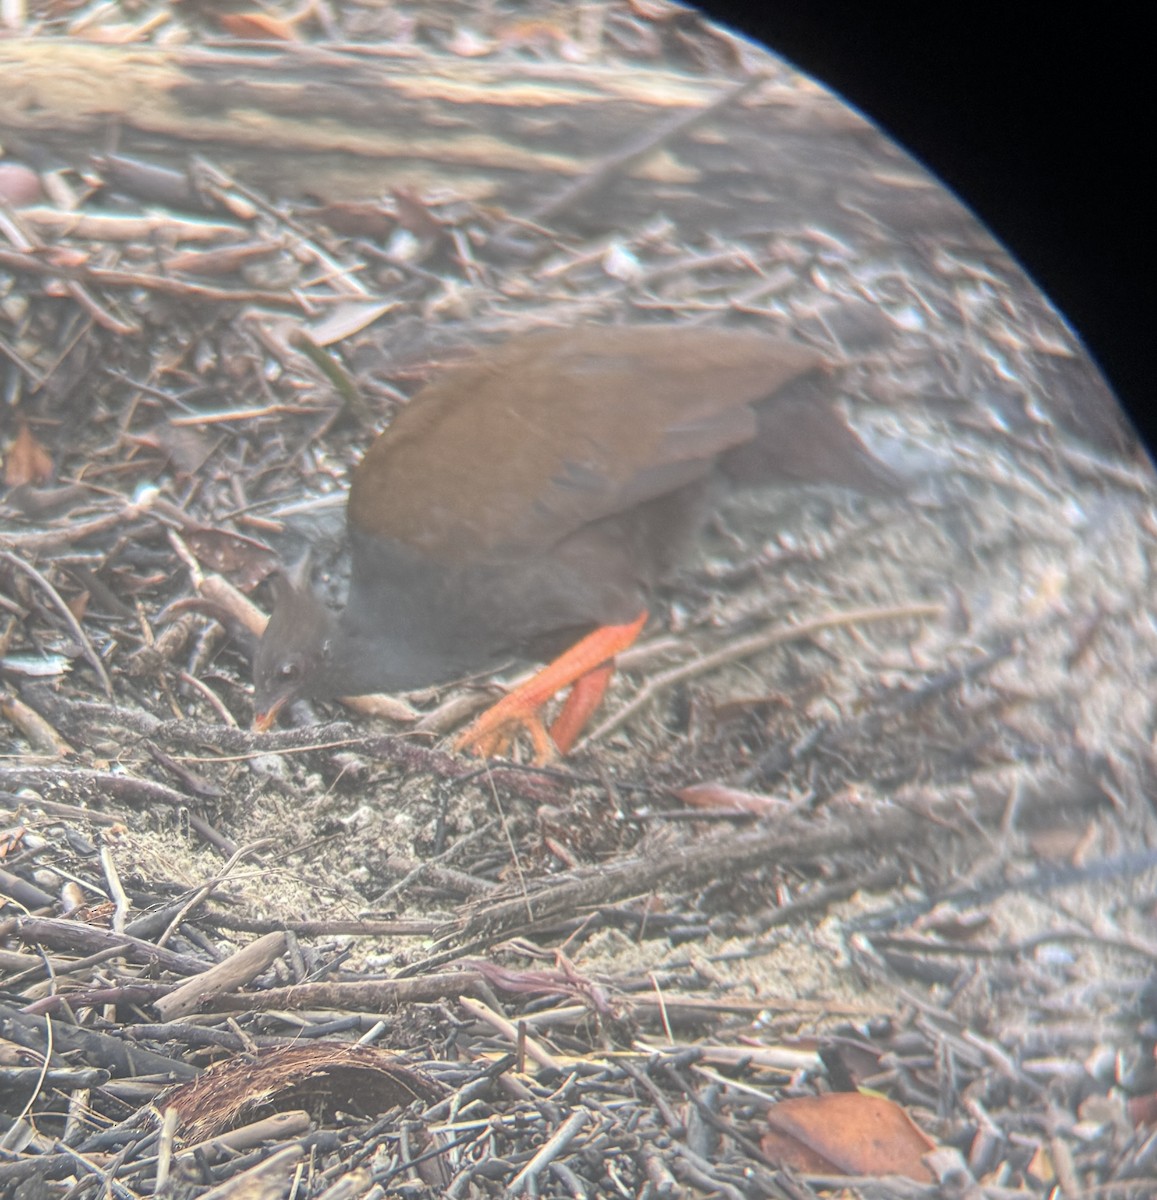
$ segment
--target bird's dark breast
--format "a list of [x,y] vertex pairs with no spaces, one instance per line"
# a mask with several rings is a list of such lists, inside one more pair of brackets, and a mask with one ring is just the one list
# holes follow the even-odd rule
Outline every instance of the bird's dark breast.
[[549,655],[598,625],[629,623],[646,605],[650,590],[673,568],[703,508],[704,486],[695,484],[611,517],[584,525],[546,552],[530,556],[496,550],[484,559],[465,563],[429,556],[398,542],[350,530],[353,567],[349,598],[341,619],[343,629],[371,653],[379,653],[377,688],[401,691],[480,671],[511,658],[538,658]]

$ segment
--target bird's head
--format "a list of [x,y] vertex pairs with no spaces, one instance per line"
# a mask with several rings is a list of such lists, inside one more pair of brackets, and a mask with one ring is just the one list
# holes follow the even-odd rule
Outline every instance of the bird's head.
[[271,728],[284,706],[299,698],[330,699],[345,692],[334,659],[340,636],[335,617],[310,588],[303,567],[292,573],[281,573],[274,581],[274,609],[258,647],[254,663],[254,728],[263,731]]

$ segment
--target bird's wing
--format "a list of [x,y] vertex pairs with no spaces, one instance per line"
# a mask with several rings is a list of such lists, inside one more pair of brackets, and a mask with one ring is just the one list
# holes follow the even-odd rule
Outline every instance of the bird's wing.
[[371,446],[353,478],[348,519],[362,532],[398,540],[426,554],[468,562],[543,552],[588,523],[620,513],[703,477],[722,453],[755,437],[757,424],[751,405],[824,362],[811,348],[749,332],[637,326],[554,331],[523,336],[484,352],[427,386]]

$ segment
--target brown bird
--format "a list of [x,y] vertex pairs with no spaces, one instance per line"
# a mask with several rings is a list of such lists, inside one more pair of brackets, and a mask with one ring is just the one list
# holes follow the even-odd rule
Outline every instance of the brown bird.
[[347,512],[352,564],[347,603],[339,615],[329,611],[309,589],[282,576],[255,663],[256,726],[267,729],[284,705],[300,695],[318,699],[412,689],[482,670],[514,655],[542,656],[589,634],[559,659],[485,713],[457,742],[485,754],[499,751],[519,725],[531,729],[540,758],[553,751],[537,713],[546,698],[576,682],[551,735],[564,754],[606,687],[613,656],[632,642],[646,620],[649,593],[671,567],[714,479],[831,482],[867,493],[895,493],[899,484],[890,470],[872,456],[831,404],[832,383],[823,358],[810,348],[747,331],[642,325],[578,328],[520,335],[481,353],[424,388],[375,441],[354,471]]

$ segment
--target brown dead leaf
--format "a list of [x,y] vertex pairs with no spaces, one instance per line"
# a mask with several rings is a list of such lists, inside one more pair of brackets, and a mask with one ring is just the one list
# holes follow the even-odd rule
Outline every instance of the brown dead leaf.
[[0,201],[15,208],[36,203],[42,195],[39,174],[22,164],[11,162],[0,164]]
[[276,257],[282,253],[282,247],[274,242],[249,242],[207,250],[186,250],[173,254],[166,259],[166,270],[171,273],[192,274],[207,278],[228,277],[254,264]]
[[[85,251],[73,247],[59,246],[45,247],[41,255],[44,260],[52,266],[64,269],[78,269],[89,263],[91,255]],[[62,289],[67,290],[67,286],[64,281],[55,281]]]
[[159,451],[166,456],[175,470],[182,475],[192,475],[201,470],[223,440],[223,435],[217,434],[209,436],[191,427],[174,425],[165,421],[141,433],[128,435],[131,442]]
[[420,196],[409,188],[393,187],[390,191],[395,203],[398,223],[417,238],[437,238],[443,234],[442,227]]
[[50,481],[53,474],[53,464],[51,456],[31,432],[27,424],[22,422],[5,458],[4,471],[4,482],[7,487],[14,488],[29,484],[42,485]]
[[936,1146],[914,1123],[902,1107],[883,1097],[855,1092],[786,1099],[773,1107],[768,1115],[769,1130],[760,1142],[765,1153],[776,1162],[809,1173],[877,1176],[899,1175],[921,1182],[932,1182],[932,1176],[921,1157]]
[[91,593],[87,591],[81,591],[66,601],[67,606],[72,614],[78,621],[82,621],[85,616],[91,600]]
[[707,810],[722,810],[763,816],[785,812],[790,806],[780,798],[733,788],[717,782],[706,782],[679,789],[673,793],[677,799],[688,805]]
[[275,554],[261,542],[219,529],[203,528],[187,532],[185,538],[186,544],[201,564],[229,578],[243,591],[249,592],[278,568],[278,560]]
[[1071,862],[1081,848],[1088,831],[1083,828],[1055,827],[1032,832],[1028,838],[1028,843],[1034,855],[1041,859],[1052,862]]
[[345,235],[375,239],[383,242],[387,240],[399,223],[395,216],[379,201],[333,201],[319,208],[306,210],[304,215],[313,216],[328,226],[333,232]]
[[947,905],[942,905],[916,920],[914,927],[917,931],[929,933],[947,941],[961,942],[975,939],[990,929],[992,924],[992,917],[990,913],[981,910],[963,913],[954,910]]
[[1152,1092],[1147,1094],[1130,1098],[1127,1105],[1128,1115],[1135,1128],[1157,1126],[1157,1093]]
[[1047,1146],[1042,1142],[1036,1149],[1026,1169],[1027,1174],[1035,1181],[1045,1186],[1050,1184],[1057,1178],[1051,1155]]
[[863,1081],[877,1075],[880,1070],[880,1052],[869,1044],[851,1038],[839,1036],[825,1039],[819,1050],[828,1078],[840,1092],[853,1092],[862,1085]]
[[292,22],[283,18],[260,12],[219,14],[217,20],[223,29],[234,36],[247,39],[293,41],[300,40]]

